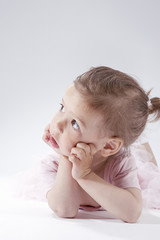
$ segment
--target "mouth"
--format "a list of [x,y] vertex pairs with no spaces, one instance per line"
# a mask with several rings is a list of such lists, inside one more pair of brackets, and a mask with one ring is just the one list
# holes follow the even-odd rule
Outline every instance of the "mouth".
[[55,148],[59,148],[59,146],[53,137],[50,135],[50,140],[49,138],[51,145]]

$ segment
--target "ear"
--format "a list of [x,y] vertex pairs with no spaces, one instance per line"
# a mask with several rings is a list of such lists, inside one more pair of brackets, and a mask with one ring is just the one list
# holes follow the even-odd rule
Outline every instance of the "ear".
[[117,138],[116,137],[108,139],[106,143],[102,149],[100,150],[101,154],[103,157],[107,157],[113,155],[117,153],[123,145],[123,140],[121,138]]

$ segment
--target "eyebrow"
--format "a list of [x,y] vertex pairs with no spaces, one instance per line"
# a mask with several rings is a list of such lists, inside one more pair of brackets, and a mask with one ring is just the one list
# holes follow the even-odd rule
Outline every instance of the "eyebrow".
[[[77,120],[86,128],[86,125],[83,120],[82,120],[76,115],[72,112],[70,111],[72,114],[73,115],[74,115]],[[62,102],[65,106],[65,102],[63,98],[62,97]]]

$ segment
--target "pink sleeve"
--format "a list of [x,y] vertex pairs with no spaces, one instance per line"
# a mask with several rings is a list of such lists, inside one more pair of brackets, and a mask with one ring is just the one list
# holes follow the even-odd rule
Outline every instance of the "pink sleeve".
[[140,189],[139,180],[138,180],[136,163],[134,158],[133,156],[128,154],[129,155],[124,156],[120,155],[110,160],[108,164],[106,164],[105,172],[104,175],[104,179],[114,185],[118,187],[123,188],[135,187]]

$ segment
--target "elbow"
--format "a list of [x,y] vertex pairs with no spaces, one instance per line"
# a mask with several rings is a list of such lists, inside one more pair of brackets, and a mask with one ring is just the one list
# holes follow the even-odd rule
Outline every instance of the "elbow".
[[136,223],[138,221],[140,214],[135,215],[137,214],[131,214],[130,216],[126,217],[123,221],[127,223]]
[[49,201],[48,200],[48,204],[51,209],[58,217],[63,218],[75,218],[78,212],[78,208],[72,206],[68,206],[65,204],[58,204],[54,205],[54,203]]
[[140,216],[142,211],[142,207],[140,205],[138,208],[130,210],[126,216],[125,215],[124,219],[121,219],[125,222],[130,223],[136,223],[138,220]]
[[76,209],[70,209],[70,210],[63,208],[57,207],[59,208],[56,208],[52,209],[55,214],[59,217],[62,218],[75,218],[77,214],[78,210]]
[[48,204],[51,209],[58,217],[63,218],[72,218],[76,217],[77,213],[78,213],[79,205],[74,203],[75,202],[69,202],[67,205],[67,202],[63,200],[61,201],[57,200],[55,196],[53,196],[53,193],[52,195],[50,190],[47,195],[47,198]]

